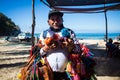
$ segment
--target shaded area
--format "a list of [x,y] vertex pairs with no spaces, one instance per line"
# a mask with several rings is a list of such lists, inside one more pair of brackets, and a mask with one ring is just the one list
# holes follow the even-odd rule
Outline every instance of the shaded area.
[[108,57],[106,55],[106,50],[104,49],[91,49],[90,48],[91,52],[93,52],[95,57],[104,58]]
[[19,42],[12,41],[14,42],[10,41],[8,41],[10,42],[6,44],[2,44],[2,46],[13,46],[18,45],[29,46],[33,43],[30,42],[24,42],[26,41],[22,42],[17,41]]
[[29,50],[23,50],[15,51],[17,50],[13,50],[11,51],[4,51],[0,52],[0,54],[5,55],[22,55],[29,54]]
[[120,69],[119,71],[120,67],[120,57],[111,57],[113,58],[106,57],[106,50],[104,49],[105,50],[101,49],[91,49],[91,50],[95,55],[95,57],[97,64],[95,68],[95,69],[97,76],[120,76]]
[[2,68],[6,68],[15,67],[19,67],[23,65],[25,65],[26,62],[19,62],[19,63],[7,64],[0,64],[0,70]]
[[119,71],[120,67],[120,60],[115,58],[112,59],[108,58],[97,58],[97,61],[96,72],[98,76],[120,76],[120,69]]
[[120,67],[120,56],[115,56],[111,58],[109,57],[107,57],[106,47],[104,46],[101,47],[96,44],[89,44],[91,45],[87,45],[87,46],[90,50],[93,54],[94,52],[95,59],[97,63],[97,65],[95,67],[96,75],[99,76],[109,76],[116,77],[120,77],[120,69],[119,71]]
[[22,56],[24,57],[19,57],[15,58],[17,57],[9,58],[4,58],[0,59],[0,61],[8,60],[17,59],[27,59],[29,57],[26,57]]

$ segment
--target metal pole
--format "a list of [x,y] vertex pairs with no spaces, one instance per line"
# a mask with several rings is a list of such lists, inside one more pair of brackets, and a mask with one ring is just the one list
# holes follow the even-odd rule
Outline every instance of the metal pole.
[[34,38],[35,40],[34,34],[35,22],[35,17],[34,4],[34,0],[32,0],[32,45],[33,47],[35,43],[34,42]]

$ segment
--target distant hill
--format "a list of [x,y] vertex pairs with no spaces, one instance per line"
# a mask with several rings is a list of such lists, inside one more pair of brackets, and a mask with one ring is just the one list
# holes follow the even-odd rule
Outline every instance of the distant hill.
[[9,18],[2,13],[0,11],[0,36],[17,36],[21,31],[18,25],[17,25]]

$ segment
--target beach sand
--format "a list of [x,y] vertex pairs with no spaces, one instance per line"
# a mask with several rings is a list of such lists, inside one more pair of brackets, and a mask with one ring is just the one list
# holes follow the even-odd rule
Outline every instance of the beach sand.
[[14,42],[10,42],[2,40],[0,40],[0,80],[20,80],[17,78],[17,74],[20,72],[20,68],[25,65],[26,61],[28,60],[29,52],[29,51],[31,47],[30,43],[26,43],[22,42],[24,43]]
[[[16,77],[19,72],[20,72],[20,68],[25,65],[26,61],[28,60],[29,52],[29,51],[31,47],[31,43],[23,42],[22,43],[18,42],[10,42],[2,40],[0,40],[0,74],[1,72],[0,76],[0,80],[20,80]],[[97,80],[120,80],[120,69],[119,71],[120,65],[120,58],[116,57],[111,58],[107,57],[106,56],[106,49],[104,40],[79,40],[79,42],[85,45],[89,48],[92,53],[94,53],[97,64],[95,67],[96,74]]]

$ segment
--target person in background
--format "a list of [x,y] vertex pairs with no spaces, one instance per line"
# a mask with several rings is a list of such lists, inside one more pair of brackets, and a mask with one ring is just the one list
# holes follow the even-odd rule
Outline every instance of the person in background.
[[112,38],[109,38],[108,42],[106,44],[107,50],[108,48],[107,52],[108,54],[106,55],[112,57],[115,53],[117,49],[116,45],[112,43],[114,42],[113,41]]

